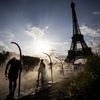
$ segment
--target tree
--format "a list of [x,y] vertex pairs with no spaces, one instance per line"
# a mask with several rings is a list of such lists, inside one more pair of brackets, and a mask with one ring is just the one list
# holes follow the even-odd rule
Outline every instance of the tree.
[[8,51],[2,51],[0,54],[0,65],[3,65],[7,59],[8,59],[10,55]]
[[29,71],[30,68],[34,68],[37,64],[38,66],[38,64],[40,61],[41,60],[37,57],[25,56],[22,57],[23,61],[23,65],[27,65]]

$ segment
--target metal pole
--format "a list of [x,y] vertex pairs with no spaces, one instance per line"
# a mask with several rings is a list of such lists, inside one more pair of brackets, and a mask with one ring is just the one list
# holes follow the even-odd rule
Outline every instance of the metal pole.
[[[20,98],[20,93],[21,81],[21,72],[22,68],[21,68],[19,74],[19,78],[18,89],[18,98]],[[20,46],[15,42],[10,42],[13,44],[17,45],[18,48],[20,53],[20,59],[21,67],[22,67],[22,54]]]
[[50,64],[51,74],[51,79],[53,85],[53,68],[52,70],[53,65],[50,55],[46,53],[43,54],[45,54],[49,57],[50,61],[49,66]]
[[62,69],[63,75],[64,77],[64,72],[63,63],[61,59],[57,57],[54,58],[57,58],[61,63],[61,67]]

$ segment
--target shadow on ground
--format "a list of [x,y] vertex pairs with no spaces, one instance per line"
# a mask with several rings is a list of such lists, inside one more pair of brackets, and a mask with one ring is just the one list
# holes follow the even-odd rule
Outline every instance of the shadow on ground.
[[51,100],[49,96],[50,88],[45,88],[47,89],[43,89],[38,91],[33,95],[31,94],[21,97],[23,98],[18,99],[14,99],[10,97],[7,96],[5,100]]

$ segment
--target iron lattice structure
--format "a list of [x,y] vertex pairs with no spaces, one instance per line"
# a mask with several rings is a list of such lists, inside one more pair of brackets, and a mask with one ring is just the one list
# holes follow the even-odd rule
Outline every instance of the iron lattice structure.
[[[72,0],[71,4],[72,14],[73,28],[73,33],[71,47],[69,51],[68,49],[68,55],[65,60],[67,62],[71,62],[75,61],[76,58],[81,57],[85,57],[92,54],[91,48],[87,46],[86,42],[84,41],[84,37],[81,33],[78,22],[75,9],[75,4]],[[78,48],[78,44],[80,44],[81,48]]]

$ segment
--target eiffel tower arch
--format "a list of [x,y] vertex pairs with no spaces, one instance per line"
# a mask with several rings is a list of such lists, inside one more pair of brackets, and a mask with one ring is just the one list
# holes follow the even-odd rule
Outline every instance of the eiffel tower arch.
[[[72,0],[71,4],[72,14],[73,30],[73,33],[71,45],[70,50],[68,50],[68,54],[65,60],[67,62],[74,62],[75,60],[75,59],[79,58],[86,57],[92,54],[91,48],[87,46],[86,41],[85,43],[84,37],[81,33],[81,30],[80,30],[78,22],[76,13],[75,8],[75,4]],[[78,44],[80,44],[81,48],[78,48]]]

